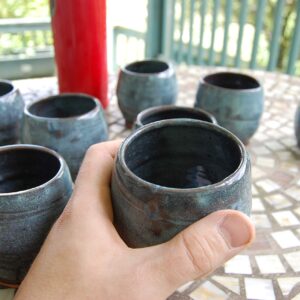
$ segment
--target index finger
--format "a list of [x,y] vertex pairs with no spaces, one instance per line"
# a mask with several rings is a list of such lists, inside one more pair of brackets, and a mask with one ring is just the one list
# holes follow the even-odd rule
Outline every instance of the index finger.
[[121,140],[105,142],[91,146],[87,152],[77,177],[72,198],[74,209],[79,211],[83,210],[88,213],[100,213],[104,217],[108,217],[111,221],[113,217],[110,192],[110,184],[112,171],[116,154],[121,143]]

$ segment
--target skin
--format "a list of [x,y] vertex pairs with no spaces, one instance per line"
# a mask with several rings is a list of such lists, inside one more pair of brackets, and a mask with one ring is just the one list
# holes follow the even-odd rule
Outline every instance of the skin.
[[178,287],[191,280],[205,277],[229,259],[247,247],[254,239],[254,228],[248,217],[239,212],[230,210],[218,211],[195,223],[164,244],[142,249],[131,249],[122,241],[113,225],[113,215],[111,203],[110,188],[111,175],[115,156],[121,142],[108,142],[92,146],[87,153],[76,181],[73,194],[64,211],[51,230],[42,248],[17,293],[15,300],[52,299],[58,300],[97,299],[124,300],[165,299]]

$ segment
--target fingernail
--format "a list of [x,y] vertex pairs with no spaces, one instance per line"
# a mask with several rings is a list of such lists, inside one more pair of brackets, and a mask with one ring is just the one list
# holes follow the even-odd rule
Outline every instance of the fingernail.
[[247,220],[245,218],[238,214],[230,214],[232,215],[227,215],[220,224],[219,227],[220,231],[224,238],[227,242],[232,248],[237,248],[245,245],[249,243],[252,237],[252,231],[251,226]]

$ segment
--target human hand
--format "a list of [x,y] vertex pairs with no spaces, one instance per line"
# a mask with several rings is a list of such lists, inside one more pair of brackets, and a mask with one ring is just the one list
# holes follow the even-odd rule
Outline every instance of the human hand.
[[110,194],[110,181],[115,156],[120,142],[108,142],[92,146],[88,151],[76,181],[73,194],[64,211],[51,230],[41,250],[20,287],[14,300],[49,299],[62,300],[75,299],[124,300],[165,299],[177,288],[188,281],[206,276],[250,244],[254,238],[254,228],[248,217],[237,211],[230,210],[218,211],[195,223],[164,244],[140,249],[131,249],[122,241],[113,225],[113,215]]

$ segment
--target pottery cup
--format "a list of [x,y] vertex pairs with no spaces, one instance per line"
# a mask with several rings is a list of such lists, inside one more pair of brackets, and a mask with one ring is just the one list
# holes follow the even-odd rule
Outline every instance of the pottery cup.
[[206,76],[200,81],[196,97],[195,107],[201,108],[213,114],[216,118],[219,125],[229,130],[237,136],[244,144],[248,144],[249,140],[257,130],[263,110],[263,104],[264,100],[263,93],[263,89],[259,82],[254,78],[244,74],[225,72],[211,74]]
[[1,160],[0,177],[0,286],[11,286],[21,282],[38,252],[43,242],[51,227],[63,210],[72,192],[72,180],[67,165],[63,159],[58,153],[46,148],[34,145],[13,145],[0,147],[0,162]]
[[21,95],[19,91],[11,82],[4,80],[0,80],[0,146],[12,144],[16,144],[19,140],[20,128],[20,124],[23,113],[24,103]]
[[142,61],[138,61],[130,64],[121,69],[119,75],[117,87],[117,95],[119,107],[125,119],[127,128],[130,128],[135,120],[139,112],[140,112],[147,108],[160,105],[174,104],[177,96],[177,83],[174,68],[169,63],[155,60],[146,60]]
[[24,118],[22,132],[22,142],[28,144],[35,144],[44,146],[54,150],[61,154],[67,162],[73,179],[75,179],[86,151],[92,144],[98,143],[107,140],[108,136],[108,131],[101,104],[93,97],[83,94],[60,94],[33,103],[26,106],[24,112]]
[[250,160],[244,146],[239,139],[227,130],[211,123],[185,119],[171,119],[152,123],[142,127],[129,136],[120,147],[112,177],[112,199],[115,225],[120,235],[130,247],[142,247],[158,244],[166,241],[194,222],[217,210],[226,209],[236,209],[249,215],[251,207],[251,185]]
[[136,120],[135,125],[135,129],[139,128],[142,126],[158,121],[170,119],[184,119],[182,118],[192,119],[209,122],[217,125],[217,122],[213,115],[205,111],[200,109],[180,106],[170,105],[163,105],[165,106],[160,106],[149,108],[139,113]]

